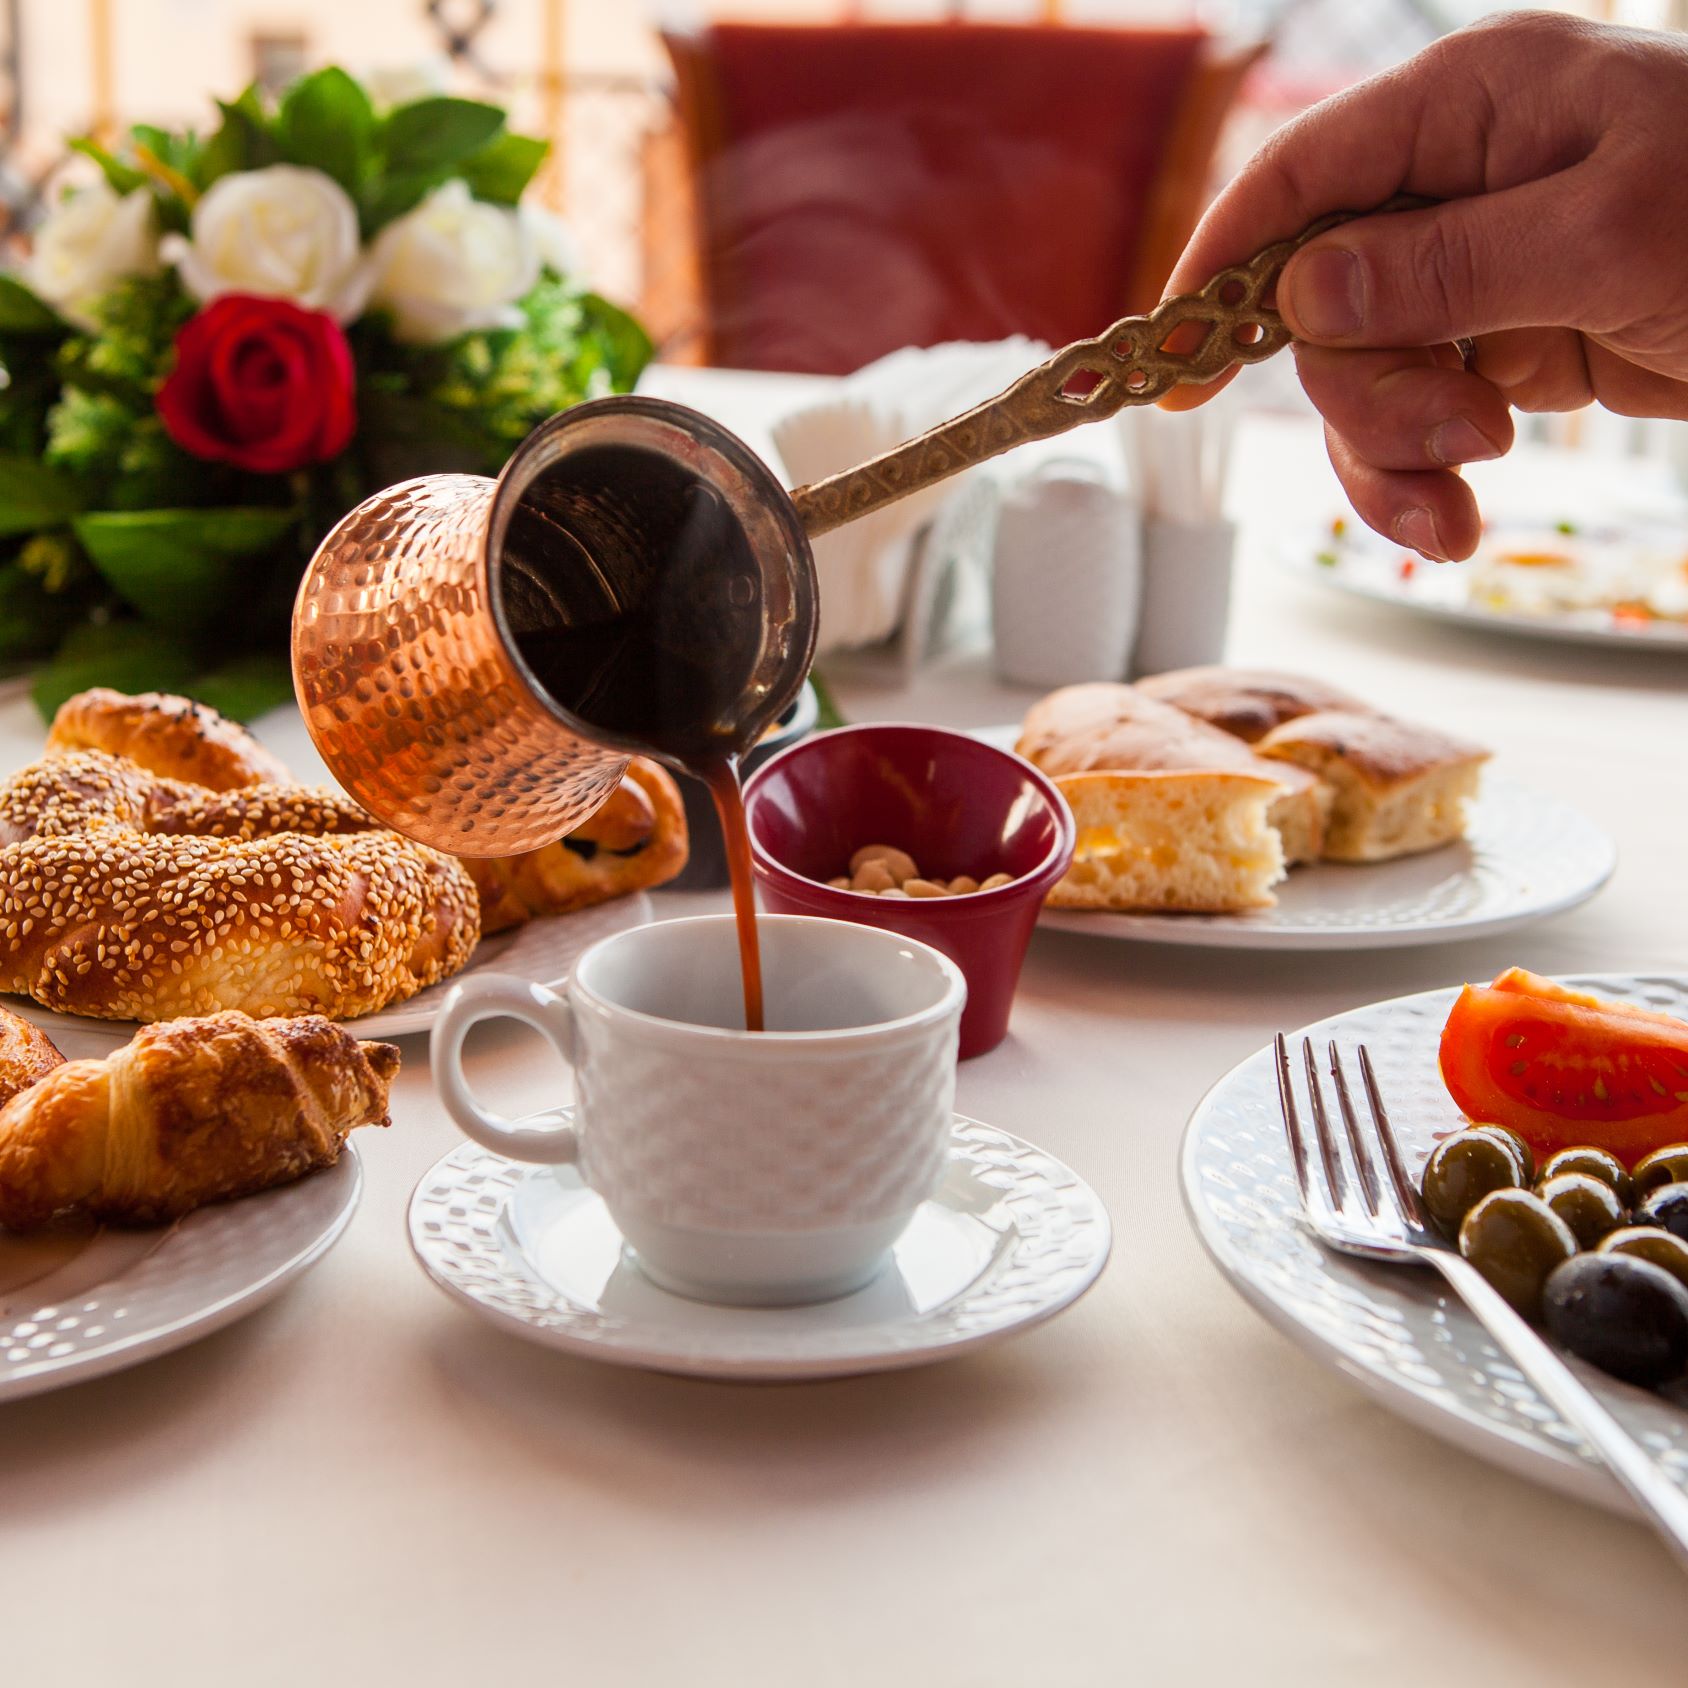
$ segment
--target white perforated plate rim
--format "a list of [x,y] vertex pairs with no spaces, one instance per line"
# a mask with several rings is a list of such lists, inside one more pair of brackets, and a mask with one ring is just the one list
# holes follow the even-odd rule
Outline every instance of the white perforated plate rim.
[[[460,972],[392,1007],[341,1022],[362,1040],[381,1039],[429,1031],[453,985],[479,972],[509,973],[560,989],[582,952],[601,939],[650,922],[654,914],[649,896],[643,891],[570,914],[538,918],[513,930],[482,939]],[[105,1020],[57,1013],[25,997],[0,995],[0,1004],[49,1032],[74,1030],[116,1041],[127,1041],[139,1027],[137,1022]]]
[[957,1115],[944,1182],[933,1202],[982,1230],[987,1257],[974,1276],[937,1305],[893,1320],[850,1321],[850,1298],[807,1308],[750,1309],[709,1307],[644,1285],[642,1293],[657,1317],[631,1318],[563,1292],[538,1269],[510,1215],[527,1181],[559,1177],[556,1170],[514,1163],[471,1144],[460,1147],[437,1163],[415,1187],[408,1214],[411,1245],[424,1271],[449,1295],[500,1326],[541,1344],[615,1364],[698,1376],[767,1381],[849,1375],[917,1366],[993,1342],[1050,1318],[1072,1304],[1095,1282],[1109,1258],[1112,1228],[1095,1191],[1061,1161],[1008,1133]]
[[354,1143],[347,1142],[336,1164],[283,1188],[201,1209],[173,1225],[145,1231],[98,1230],[48,1274],[10,1288],[0,1275],[0,1403],[100,1376],[185,1346],[256,1311],[320,1258],[340,1237],[356,1209],[362,1189],[362,1166]]
[[[1506,931],[1575,908],[1597,894],[1615,871],[1617,854],[1614,841],[1570,803],[1485,770],[1466,840],[1419,855],[1377,864],[1317,863],[1295,868],[1274,889],[1277,906],[1233,915],[1044,909],[1039,927],[1110,939],[1207,948],[1295,951],[1383,949],[1467,940]],[[1019,729],[999,726],[977,736],[1011,750]]]
[[[1628,1501],[1581,1438],[1546,1405],[1433,1273],[1412,1268],[1370,1265],[1325,1250],[1304,1227],[1278,1105],[1271,1050],[1265,1048],[1234,1069],[1200,1102],[1187,1127],[1180,1157],[1185,1204],[1198,1235],[1219,1268],[1264,1317],[1319,1359],[1361,1384],[1392,1410],[1486,1459],[1610,1508],[1627,1508]],[[1332,1038],[1350,1059],[1359,1044],[1367,1046],[1409,1171],[1416,1177],[1435,1138],[1463,1122],[1440,1080],[1436,1048],[1456,988],[1375,1004],[1319,1022],[1294,1034],[1299,1082],[1299,1039],[1309,1035],[1321,1056]],[[1616,1415],[1659,1459],[1676,1481],[1688,1489],[1688,1393],[1676,1386],[1669,1397],[1627,1386],[1579,1364],[1578,1369]],[[1688,1017],[1688,978],[1596,976],[1568,980],[1578,988]]]

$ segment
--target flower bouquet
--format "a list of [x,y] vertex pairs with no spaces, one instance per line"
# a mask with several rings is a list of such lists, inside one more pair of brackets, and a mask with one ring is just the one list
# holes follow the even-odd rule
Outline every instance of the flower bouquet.
[[498,106],[436,95],[381,110],[355,79],[333,67],[303,78],[273,105],[248,88],[205,136],[137,125],[116,152],[74,141],[99,171],[49,212],[22,269],[0,280],[0,667],[34,667],[34,698],[44,713],[87,684],[185,691],[240,719],[289,697],[287,629],[296,582],[320,538],[356,501],[402,478],[452,469],[493,475],[535,423],[582,399],[632,387],[652,348],[635,320],[582,286],[563,225],[520,199],[546,153],[546,142],[511,132]]

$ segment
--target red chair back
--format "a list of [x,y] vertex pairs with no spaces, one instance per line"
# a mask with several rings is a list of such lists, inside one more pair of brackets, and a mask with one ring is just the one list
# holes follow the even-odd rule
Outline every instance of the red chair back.
[[711,362],[736,367],[846,373],[902,345],[994,339],[1019,331],[1057,345],[1099,332],[1125,311],[1153,301],[1133,297],[1146,239],[1168,220],[1154,201],[1172,142],[1191,125],[1183,107],[1207,40],[1201,32],[944,24],[835,26],[720,25],[694,36],[668,38],[696,175]]

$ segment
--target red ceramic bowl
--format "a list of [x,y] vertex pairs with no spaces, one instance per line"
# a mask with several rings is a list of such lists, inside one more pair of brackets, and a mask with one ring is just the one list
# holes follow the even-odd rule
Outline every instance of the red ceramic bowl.
[[[925,726],[872,724],[840,729],[806,739],[764,764],[744,788],[748,826],[763,904],[770,912],[810,914],[878,926],[926,942],[955,960],[965,976],[969,994],[960,1025],[960,1057],[983,1054],[1002,1041],[1027,944],[1045,896],[1071,862],[1076,832],[1065,801],[1042,774],[1012,754],[954,732]],[[890,844],[910,853],[923,874],[946,880],[965,874],[981,881],[999,871],[1016,875],[1009,885],[968,895],[925,899],[892,899],[833,889],[825,881],[848,871],[851,854],[866,844]]]

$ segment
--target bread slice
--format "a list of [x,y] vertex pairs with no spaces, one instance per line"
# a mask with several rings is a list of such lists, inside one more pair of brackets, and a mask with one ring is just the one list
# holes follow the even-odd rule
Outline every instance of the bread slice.
[[1046,899],[1052,908],[1137,909],[1228,912],[1274,905],[1270,887],[1284,876],[1284,856],[1279,837],[1267,822],[1268,806],[1281,789],[1274,781],[1247,772],[1194,771],[1092,772],[1059,776],[1054,781],[1072,809],[1078,834],[1072,866]]
[[1375,862],[1433,849],[1463,836],[1467,825],[1466,804],[1477,792],[1481,766],[1490,754],[1482,748],[1438,732],[1369,713],[1326,711],[1288,721],[1267,734],[1257,747],[1262,758],[1289,762],[1316,774],[1335,791],[1324,849],[1325,857],[1338,861]]
[[1277,782],[1269,801],[1268,822],[1280,832],[1285,859],[1293,863],[1319,859],[1331,795],[1318,778],[1286,763],[1266,764],[1242,741],[1126,684],[1100,682],[1062,688],[1037,702],[1026,716],[1016,748],[1019,754],[1051,776],[1097,771],[1227,771]]
[[1277,671],[1205,666],[1163,672],[1137,681],[1137,689],[1146,696],[1168,704],[1247,743],[1254,744],[1279,724],[1317,712],[1334,710],[1365,714],[1374,713],[1367,704],[1334,686],[1312,678]]

